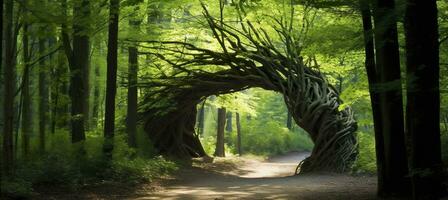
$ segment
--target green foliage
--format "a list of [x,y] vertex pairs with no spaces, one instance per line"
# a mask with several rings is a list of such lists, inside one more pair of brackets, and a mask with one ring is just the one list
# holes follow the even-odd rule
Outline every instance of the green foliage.
[[[313,144],[307,133],[295,125],[294,131],[288,130],[286,126],[287,110],[282,96],[278,93],[257,88],[253,88],[245,91],[228,95],[222,95],[216,99],[210,98],[206,107],[204,134],[201,141],[205,150],[209,155],[213,155],[215,149],[216,139],[216,123],[217,117],[216,107],[226,107],[229,112],[240,112],[242,150],[244,154],[248,153],[258,155],[264,155],[279,154],[296,150],[311,151]],[[237,154],[237,135],[235,114],[232,119],[233,131],[225,133],[226,154]]]
[[[313,148],[313,144],[311,140],[304,131],[290,131],[282,124],[278,122],[272,121],[266,123],[253,120],[243,122],[242,135],[242,144],[243,152],[248,152],[254,154],[262,155],[279,154],[294,150],[309,151]],[[236,136],[232,135],[232,141],[235,141],[235,137]]]
[[358,132],[359,154],[358,158],[355,163],[353,168],[353,172],[356,173],[376,173],[376,163],[375,146],[374,137],[372,133]]
[[90,132],[85,143],[71,144],[66,131],[59,131],[50,138],[51,146],[42,155],[34,154],[27,158],[19,158],[15,175],[11,180],[4,180],[2,189],[4,194],[15,197],[28,197],[32,194],[34,186],[47,186],[64,187],[75,190],[82,186],[110,181],[126,184],[135,184],[149,182],[156,178],[170,173],[177,170],[177,164],[167,160],[160,156],[152,157],[148,155],[143,156],[138,154],[135,149],[129,148],[125,141],[125,137],[122,135],[115,136],[113,158],[112,160],[105,157],[102,152],[103,138],[94,132]]
[[1,184],[2,192],[0,196],[2,195],[7,198],[17,199],[21,199],[28,198],[32,195],[33,191],[32,184],[28,181],[18,178],[12,178],[14,179],[10,179],[4,180],[3,178],[0,184]]

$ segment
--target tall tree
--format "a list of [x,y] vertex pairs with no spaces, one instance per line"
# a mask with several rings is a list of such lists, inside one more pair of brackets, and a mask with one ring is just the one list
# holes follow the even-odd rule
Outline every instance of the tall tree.
[[112,153],[113,145],[111,140],[114,136],[115,120],[115,104],[116,90],[117,68],[117,48],[118,36],[119,4],[119,0],[110,0],[110,10],[109,23],[108,42],[107,65],[107,72],[106,95],[105,117],[104,132],[104,136],[106,139],[104,150],[106,154]]
[[[91,126],[93,127],[97,127],[100,116],[101,113],[101,117],[103,113],[99,112],[101,107],[102,107],[102,97],[101,93],[103,85],[103,83],[101,73],[101,64],[100,64],[96,61],[97,62],[93,62],[94,68],[95,66],[94,73],[94,79],[92,82],[94,86],[93,99]],[[93,45],[95,50],[93,50],[99,54],[97,55],[103,55],[104,51],[103,49],[102,40],[98,39],[96,39]]]
[[288,129],[291,130],[292,130],[292,116],[290,111],[288,111],[287,116],[287,120],[286,124]]
[[378,71],[378,83],[375,88],[378,92],[379,107],[381,115],[381,123],[384,149],[383,170],[382,190],[380,195],[407,195],[410,185],[407,177],[408,171],[408,164],[405,144],[404,129],[403,103],[401,87],[400,65],[398,39],[395,11],[395,2],[387,0],[376,0],[373,4],[373,16],[375,28],[374,31],[376,67]]
[[233,131],[232,122],[232,112],[227,112],[226,117],[226,124],[225,129],[227,132],[231,132]]
[[[127,117],[126,126],[127,124],[128,139],[128,143],[130,147],[137,147],[136,139],[137,129],[137,102],[138,90],[137,86],[138,82],[137,78],[138,70],[138,50],[136,45],[132,44],[128,49],[129,66],[128,69],[128,82]],[[135,30],[138,30],[140,22],[139,20],[134,19],[129,21],[130,27]]]
[[[63,56],[61,59],[61,53],[62,52],[58,51],[56,57],[56,61],[53,62],[52,66],[51,75],[52,79],[51,90],[51,124],[50,129],[51,127],[51,133],[54,134],[56,130],[56,128],[66,124],[65,121],[67,111],[66,107],[65,98],[67,96],[66,85],[67,67],[64,61]],[[53,60],[54,58],[50,59]]]
[[[47,125],[48,105],[48,82],[47,78],[48,76],[47,63],[46,58],[43,58],[46,50],[46,38],[41,37],[38,39],[39,47],[39,57],[41,57],[39,64],[39,79],[38,83],[39,99],[38,109],[39,115],[39,147],[40,151],[45,151],[46,142],[45,138]],[[46,27],[39,27],[43,30]]]
[[100,99],[101,81],[100,82],[101,76],[100,66],[99,64],[95,64],[95,85],[93,98],[92,117],[92,126],[95,127],[97,126],[98,121],[99,117]]
[[199,109],[198,118],[198,133],[199,135],[203,135],[204,134],[205,120],[205,100],[203,101]]
[[439,80],[439,45],[437,9],[436,0],[407,0],[405,16],[406,56],[407,79],[406,84],[407,91],[406,122],[407,134],[409,135],[411,142],[410,148],[411,152],[410,161],[413,191],[414,199],[437,199],[443,190],[443,186],[441,185],[443,168],[441,156],[440,123],[440,103]]
[[375,61],[374,36],[373,32],[371,8],[370,4],[369,6],[370,0],[359,0],[361,14],[362,18],[364,38],[365,56],[365,66],[367,74],[369,86],[369,90],[372,109],[374,126],[377,167],[378,184],[377,185],[378,190],[378,194],[383,194],[384,188],[384,164],[383,160],[385,156],[384,153],[384,144],[382,132],[381,119],[381,111],[379,105],[379,99],[378,92],[375,88],[379,78],[378,72],[376,68]]
[[226,108],[218,108],[218,112],[217,129],[216,146],[214,156],[221,157],[225,157],[224,137],[225,126],[226,122]]
[[25,157],[29,154],[29,145],[31,129],[31,107],[30,84],[30,71],[29,38],[28,34],[30,34],[28,30],[29,26],[27,22],[24,22],[23,27],[22,40],[23,50],[22,48],[23,53],[22,60],[23,58],[24,68],[22,82],[22,86],[21,93],[23,101],[22,104],[22,119],[21,123],[22,129],[22,151]]
[[5,38],[4,37],[5,45],[5,53],[4,72],[3,71],[4,78],[4,88],[3,113],[4,117],[3,136],[3,166],[5,174],[8,176],[12,174],[14,157],[13,148],[13,134],[14,112],[14,90],[15,82],[14,78],[15,62],[15,47],[13,25],[14,16],[13,15],[14,5],[13,0],[6,0],[5,5],[5,28],[4,32]]
[[[88,18],[90,14],[89,9],[89,0],[82,0],[80,1],[75,1],[75,5],[73,9],[73,35],[72,46],[70,43],[70,38],[68,32],[67,21],[66,19],[62,26],[62,33],[63,43],[70,69],[70,89],[69,89],[71,104],[71,128],[72,142],[75,143],[85,140],[85,109],[86,99],[88,95],[86,86],[85,82],[87,77],[86,71],[89,66],[89,38],[88,33],[89,31]],[[67,4],[66,0],[62,0],[62,4],[64,15],[66,17],[67,8]]]
[[237,111],[236,114],[236,120],[237,136],[237,149],[239,156],[242,156],[242,152],[241,135],[241,128],[240,115]]

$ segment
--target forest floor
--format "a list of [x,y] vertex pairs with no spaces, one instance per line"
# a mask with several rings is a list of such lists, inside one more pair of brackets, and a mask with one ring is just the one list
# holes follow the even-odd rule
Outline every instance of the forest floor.
[[249,157],[237,158],[216,158],[213,163],[199,162],[195,162],[192,168],[182,170],[175,180],[165,185],[159,190],[147,196],[142,196],[136,199],[142,200],[151,199],[171,199],[175,200],[188,199],[212,199],[216,200],[227,199],[280,199],[321,200],[345,200],[354,199],[358,200],[375,199],[376,185],[376,178],[372,176],[355,176],[336,174],[313,174],[294,176],[295,169],[298,163],[306,157],[308,153],[296,152],[290,152],[288,154],[277,156],[264,160]]
[[194,160],[192,166],[181,169],[172,177],[157,181],[151,184],[132,188],[112,186],[101,187],[72,195],[45,196],[45,199],[134,199],[141,200],[164,199],[180,200],[189,199],[210,199],[214,200],[235,199],[282,199],[315,200],[365,200],[376,199],[376,178],[372,176],[355,176],[340,174],[311,174],[295,176],[293,175],[298,162],[306,157],[308,153],[298,152],[291,152],[284,155],[276,156],[265,160],[254,157],[244,157],[216,158],[212,161]]

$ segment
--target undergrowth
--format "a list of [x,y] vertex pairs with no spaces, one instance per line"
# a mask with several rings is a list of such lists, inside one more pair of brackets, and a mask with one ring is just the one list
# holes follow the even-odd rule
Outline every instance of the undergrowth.
[[[3,196],[11,198],[31,198],[37,186],[47,186],[62,187],[72,190],[77,190],[85,186],[107,182],[116,182],[124,184],[132,184],[147,183],[158,177],[166,175],[178,169],[178,164],[168,160],[160,156],[153,155],[153,151],[148,151],[144,152],[129,148],[123,135],[117,135],[114,140],[114,147],[112,159],[105,157],[102,152],[103,144],[103,138],[100,133],[91,132],[87,134],[87,138],[85,142],[74,144],[70,144],[69,134],[65,131],[60,131],[49,137],[48,147],[44,152],[31,154],[25,157],[21,152],[18,152],[14,176],[2,180],[1,185]],[[33,148],[38,147],[35,143]],[[40,152],[33,150],[32,152]]]

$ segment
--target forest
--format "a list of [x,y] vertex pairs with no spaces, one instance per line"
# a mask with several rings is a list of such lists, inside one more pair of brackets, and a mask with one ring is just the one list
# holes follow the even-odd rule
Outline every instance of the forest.
[[448,17],[448,0],[439,0],[1,0],[0,106],[0,199],[330,199],[399,199],[430,200],[448,198],[448,77]]

